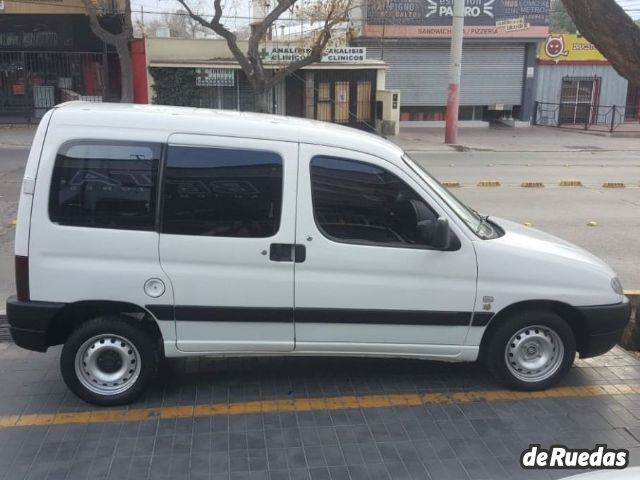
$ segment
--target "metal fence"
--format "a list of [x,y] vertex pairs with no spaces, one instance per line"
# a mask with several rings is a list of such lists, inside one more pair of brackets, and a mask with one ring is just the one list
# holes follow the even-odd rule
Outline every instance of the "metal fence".
[[558,103],[536,102],[533,120],[534,125],[610,132],[619,131],[640,131],[640,109],[638,105],[615,106],[595,105],[587,103]]
[[96,101],[116,101],[119,95],[118,65],[117,58],[114,54],[87,52],[0,51],[0,122],[10,123],[38,121],[48,109],[59,103],[73,100]]

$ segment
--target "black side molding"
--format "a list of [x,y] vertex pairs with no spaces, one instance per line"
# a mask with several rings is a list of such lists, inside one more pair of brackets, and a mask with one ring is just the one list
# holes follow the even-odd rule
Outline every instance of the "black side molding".
[[471,326],[474,327],[483,327],[487,326],[495,314],[492,312],[474,312],[472,321]]
[[157,320],[162,321],[170,321],[174,320],[174,309],[173,305],[154,304],[156,305],[145,305],[145,308],[151,312]]
[[334,323],[357,324],[422,325],[468,326],[471,320],[471,312],[437,311],[397,310],[342,309],[306,308],[296,308],[294,313],[295,321],[301,323]]
[[308,308],[236,307],[193,306],[179,305],[174,308],[170,305],[146,305],[147,309],[159,320],[167,320],[203,322],[241,322],[296,323],[343,324],[409,325],[440,326],[486,326],[494,314],[489,312],[466,312],[444,311],[396,310],[362,309]]

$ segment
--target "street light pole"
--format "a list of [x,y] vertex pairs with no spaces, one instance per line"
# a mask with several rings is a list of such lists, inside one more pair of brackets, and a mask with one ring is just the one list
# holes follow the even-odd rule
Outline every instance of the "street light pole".
[[465,0],[454,0],[451,44],[449,74],[448,95],[446,111],[445,144],[457,144],[459,104],[460,102],[460,85],[464,23]]

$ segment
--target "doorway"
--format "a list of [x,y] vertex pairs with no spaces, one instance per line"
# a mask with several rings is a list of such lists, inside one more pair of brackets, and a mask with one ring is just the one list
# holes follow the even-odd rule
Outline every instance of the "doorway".
[[597,109],[600,86],[600,79],[596,77],[582,78],[575,78],[565,77],[562,81],[559,124],[592,124],[597,117]]

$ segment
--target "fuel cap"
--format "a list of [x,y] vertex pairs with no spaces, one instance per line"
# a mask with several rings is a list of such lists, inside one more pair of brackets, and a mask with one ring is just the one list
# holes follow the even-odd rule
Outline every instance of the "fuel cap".
[[151,278],[146,281],[144,285],[144,290],[146,295],[150,297],[155,298],[159,297],[163,295],[165,291],[165,286],[164,282],[160,279],[156,278]]

